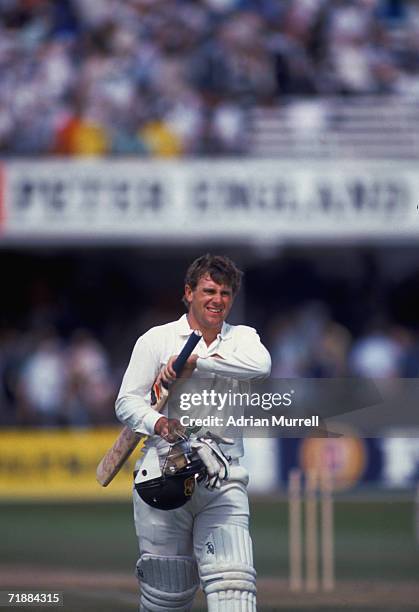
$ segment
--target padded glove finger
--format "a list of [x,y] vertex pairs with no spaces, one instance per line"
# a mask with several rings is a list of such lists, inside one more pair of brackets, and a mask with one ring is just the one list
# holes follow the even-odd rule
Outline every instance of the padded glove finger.
[[[201,437],[191,442],[191,448],[196,451],[196,452],[204,464],[207,472],[206,487],[211,489],[216,488],[220,488],[221,484],[221,480],[227,480],[229,477],[229,460],[219,447],[216,441],[210,437],[206,436],[205,437]],[[217,436],[218,439],[228,441],[225,443],[230,443],[229,439],[221,438]]]

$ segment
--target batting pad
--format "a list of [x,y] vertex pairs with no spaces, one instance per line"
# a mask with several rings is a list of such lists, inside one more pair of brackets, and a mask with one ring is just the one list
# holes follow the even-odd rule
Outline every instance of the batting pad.
[[248,530],[242,527],[226,525],[211,532],[205,541],[200,560],[200,575],[203,588],[207,598],[208,612],[256,612],[256,572],[253,567],[252,543]]
[[199,584],[199,577],[196,563],[192,558],[184,556],[172,557],[143,554],[137,563],[137,575],[141,583],[140,612],[186,612],[191,609],[195,593]]

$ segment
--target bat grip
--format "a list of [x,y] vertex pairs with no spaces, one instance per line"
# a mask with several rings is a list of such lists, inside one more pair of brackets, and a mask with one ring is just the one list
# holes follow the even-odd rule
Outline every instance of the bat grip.
[[178,377],[185,365],[187,360],[200,340],[202,336],[201,332],[197,331],[192,332],[182,350],[173,364],[173,369]]

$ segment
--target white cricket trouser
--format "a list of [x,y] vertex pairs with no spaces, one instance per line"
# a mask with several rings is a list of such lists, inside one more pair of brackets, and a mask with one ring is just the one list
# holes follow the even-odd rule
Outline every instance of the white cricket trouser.
[[136,533],[139,540],[140,555],[146,553],[158,555],[179,555],[194,556],[199,560],[206,536],[217,529],[231,524],[248,530],[249,520],[249,506],[246,486],[247,482],[247,474],[242,466],[232,464],[230,480],[223,482],[220,489],[210,490],[201,485],[196,487],[192,497],[184,506],[174,510],[166,511],[153,508],[144,502],[134,489],[134,513]]
[[220,489],[210,490],[201,485],[196,487],[191,499],[181,508],[169,511],[159,510],[148,506],[134,490],[134,510],[136,530],[139,540],[140,558],[137,564],[137,571],[141,579],[140,611],[145,612],[187,611],[191,610],[194,594],[199,582],[197,569],[206,595],[209,612],[256,612],[256,599],[255,572],[252,559],[252,545],[248,530],[249,508],[246,485],[248,480],[248,472],[235,461],[231,467],[229,481],[222,482]]

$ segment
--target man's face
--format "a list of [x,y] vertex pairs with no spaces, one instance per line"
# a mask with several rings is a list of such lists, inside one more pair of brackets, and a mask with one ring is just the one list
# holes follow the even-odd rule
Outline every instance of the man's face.
[[189,285],[185,285],[185,296],[189,304],[189,322],[192,328],[197,325],[199,329],[214,329],[221,330],[222,324],[228,315],[233,303],[233,293],[230,286],[216,283],[208,273],[200,278],[194,291]]

